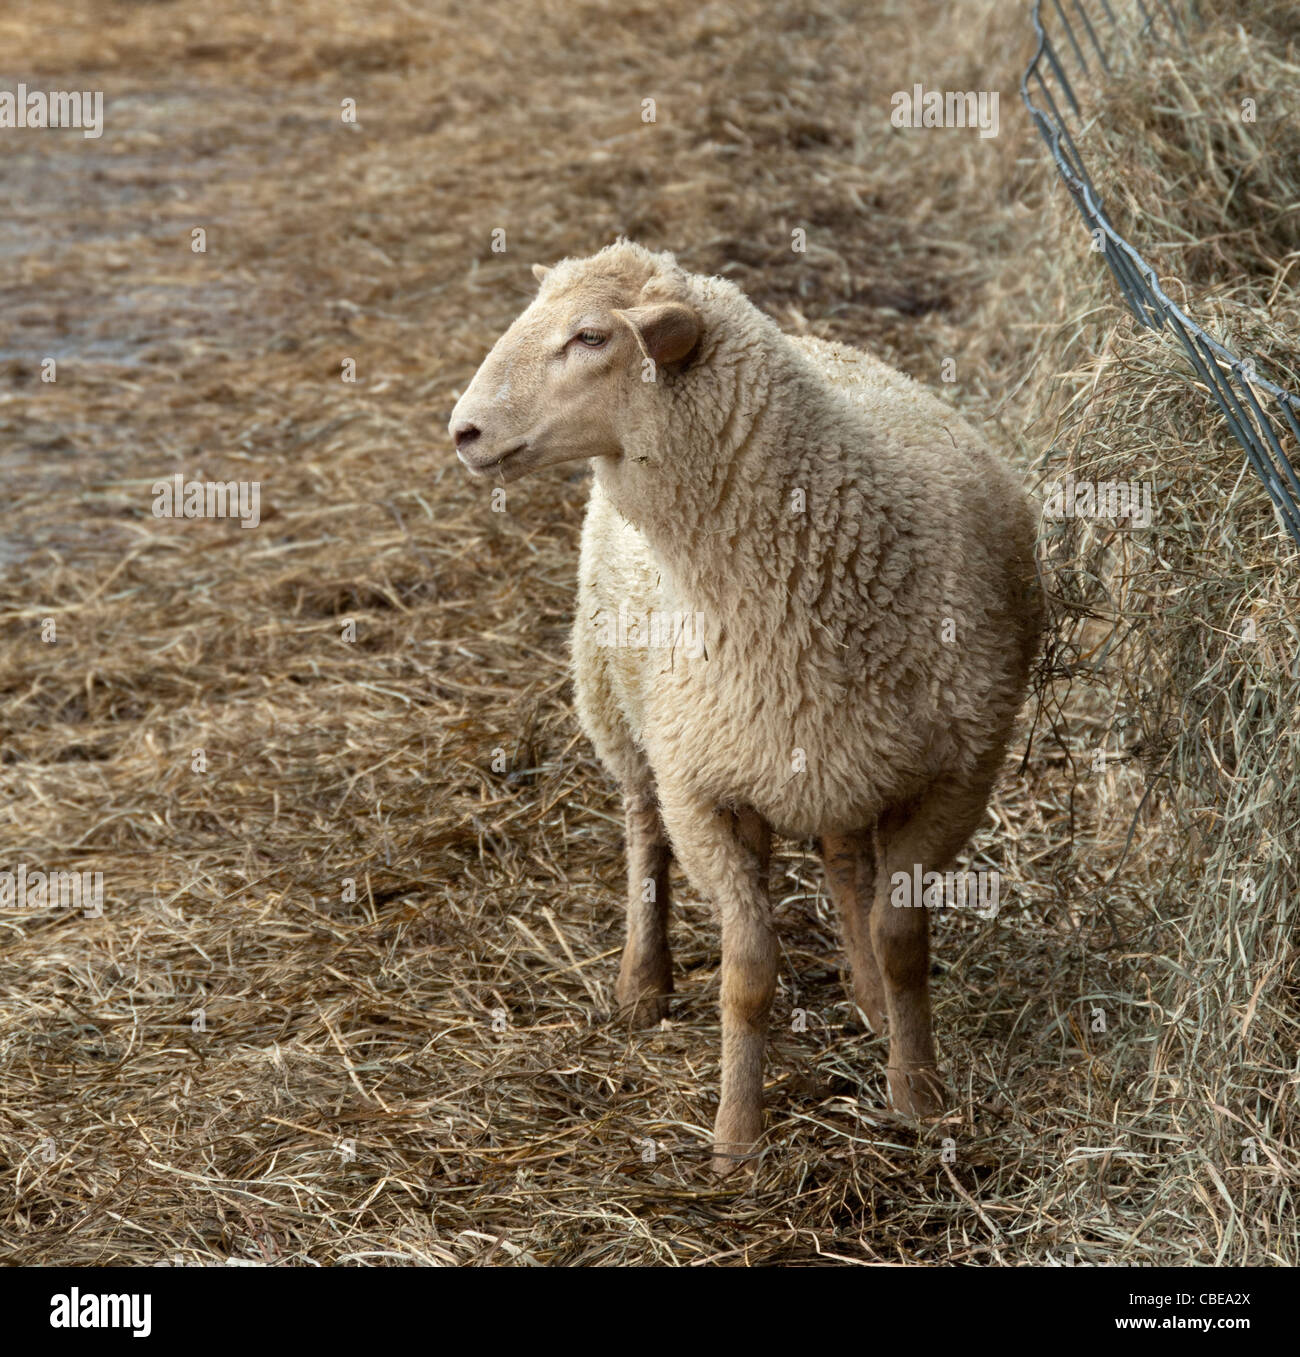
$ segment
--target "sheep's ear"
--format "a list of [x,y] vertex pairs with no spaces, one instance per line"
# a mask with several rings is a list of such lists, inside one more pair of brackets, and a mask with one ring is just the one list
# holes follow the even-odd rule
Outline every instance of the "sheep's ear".
[[665,302],[612,311],[613,315],[629,324],[643,353],[659,365],[670,364],[686,357],[699,341],[701,328],[698,316],[690,307],[677,302]]
[[532,272],[539,283],[544,282],[546,278],[551,271],[551,268],[535,262],[532,266]]

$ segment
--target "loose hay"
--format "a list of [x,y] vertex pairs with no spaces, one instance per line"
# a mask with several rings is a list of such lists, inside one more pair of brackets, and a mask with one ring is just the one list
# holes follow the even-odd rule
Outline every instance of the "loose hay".
[[[1131,329],[1008,97],[1000,142],[890,129],[887,91],[911,85],[1013,89],[1029,43],[1018,7],[972,4],[959,39],[938,3],[888,5],[864,19],[833,3],[700,6],[492,5],[359,16],[341,0],[314,0],[312,20],[216,0],[199,17],[141,5],[105,33],[95,4],[71,4],[55,42],[35,4],[14,5],[0,29],[14,64],[52,76],[96,70],[110,91],[104,143],[6,143],[15,215],[0,243],[17,254],[11,301],[27,327],[21,353],[4,355],[0,420],[17,486],[0,595],[0,846],[16,863],[104,872],[105,915],[0,917],[0,1251],[11,1262],[532,1263],[989,1262],[1295,1262],[1294,955],[1284,928],[1295,886],[1295,571],[1264,495],[1175,359]],[[679,994],[671,1028],[632,1034],[608,1019],[621,934],[620,818],[614,796],[575,729],[564,675],[583,478],[537,477],[498,514],[452,463],[442,435],[454,392],[525,295],[528,262],[591,250],[620,231],[732,276],[785,324],[871,346],[927,382],[955,357],[954,399],[1027,463],[1055,444],[1053,470],[1158,480],[1160,513],[1149,537],[1069,522],[1046,545],[1062,621],[1027,767],[1012,767],[971,856],[1003,874],[1000,918],[944,917],[935,930],[937,1031],[958,1104],[949,1122],[918,1134],[885,1110],[882,1042],[857,1036],[819,866],[802,845],[787,845],[772,874],[784,957],[770,1070],[767,1155],[750,1190],[703,1173],[717,1077],[716,930],[699,902],[682,897],[672,925]],[[1224,209],[1219,245],[1197,250],[1222,185],[1185,191],[1191,131],[1134,83],[1114,93],[1128,130],[1095,166],[1173,222],[1187,219],[1184,282],[1276,336],[1269,357],[1291,362],[1295,323],[1275,296],[1286,224]],[[263,482],[263,527],[153,519],[148,486],[172,473]],[[1281,193],[1283,122],[1260,120],[1258,200]],[[59,383],[39,384],[39,355],[65,343]],[[1181,71],[1214,80],[1214,42]],[[343,96],[358,98],[361,132],[336,121]],[[1145,127],[1161,155],[1123,161]],[[1252,61],[1288,61],[1274,32]],[[208,226],[209,255],[188,252],[193,225]],[[1257,645],[1231,639],[1247,615],[1258,619]],[[358,359],[358,385],[337,380],[344,356]]]

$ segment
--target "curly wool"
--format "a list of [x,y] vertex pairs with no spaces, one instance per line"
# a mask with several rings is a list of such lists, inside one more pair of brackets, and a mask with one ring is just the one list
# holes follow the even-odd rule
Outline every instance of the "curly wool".
[[[853,348],[785,334],[728,281],[687,273],[669,256],[621,241],[588,260],[565,260],[547,277],[542,293],[606,277],[612,292],[689,304],[702,319],[702,341],[682,371],[658,373],[665,397],[629,438],[621,459],[598,459],[582,541],[573,653],[578,716],[605,764],[629,787],[648,761],[661,792],[697,804],[753,808],[779,833],[798,838],[845,832],[873,824],[886,808],[916,799],[940,779],[976,788],[1001,755],[1023,696],[1041,624],[1031,507],[1016,478],[968,424],[912,380]],[[703,648],[608,643],[610,617],[699,619]]]

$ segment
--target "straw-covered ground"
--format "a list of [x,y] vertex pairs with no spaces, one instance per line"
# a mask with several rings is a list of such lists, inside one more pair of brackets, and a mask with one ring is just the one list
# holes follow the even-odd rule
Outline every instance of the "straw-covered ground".
[[[6,488],[0,579],[0,868],[102,872],[103,917],[58,910],[0,913],[0,1258],[15,1263],[1044,1263],[1296,1263],[1296,1138],[1297,564],[1262,491],[1171,348],[1128,321],[1014,96],[1030,43],[1026,6],[937,0],[439,4],[183,5],[15,0],[0,19],[5,85],[106,90],[106,135],[9,130],[1,136],[0,457]],[[1044,567],[1058,620],[1038,690],[971,860],[1002,873],[1002,910],[994,921],[955,912],[934,922],[936,1024],[954,1107],[942,1125],[914,1127],[885,1108],[881,1043],[858,1032],[829,904],[810,845],[784,844],[772,876],[783,958],[769,1073],[767,1150],[752,1182],[713,1181],[706,1156],[718,1080],[717,932],[705,905],[683,890],[672,926],[679,988],[670,1025],[635,1033],[609,1017],[623,920],[620,805],[573,719],[565,658],[586,474],[545,473],[510,490],[503,512],[453,462],[444,429],[455,394],[533,288],[528,264],[593,250],[621,233],[733,278],[785,325],[867,346],[941,390],[1032,475],[1152,481],[1156,516],[1147,530],[1080,520],[1044,524]],[[1251,344],[1285,382],[1297,372],[1297,32],[1285,6],[1240,2],[1190,56],[1169,50],[1107,88],[1085,147],[1121,221],[1185,287],[1193,313]],[[925,87],[1001,91],[1001,134],[891,128],[890,93]],[[260,525],[153,517],[152,483],[175,475],[261,483]]]

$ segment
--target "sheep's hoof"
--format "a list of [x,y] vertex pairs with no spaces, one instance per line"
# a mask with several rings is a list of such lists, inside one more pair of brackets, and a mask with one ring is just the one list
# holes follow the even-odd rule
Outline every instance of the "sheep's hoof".
[[715,1144],[711,1167],[714,1174],[720,1178],[724,1178],[739,1172],[745,1175],[751,1175],[756,1171],[757,1159],[755,1148],[752,1144],[720,1143]]
[[722,1108],[715,1122],[712,1169],[719,1177],[725,1177],[739,1170],[753,1174],[758,1160],[757,1146],[762,1134],[763,1114],[761,1107],[742,1105]]
[[936,1117],[944,1111],[947,1103],[947,1091],[935,1066],[891,1067],[888,1071],[888,1084],[891,1103],[902,1114],[918,1119]]
[[652,985],[643,981],[625,982],[621,977],[616,988],[620,1017],[637,1027],[653,1027],[669,1016],[671,981]]

